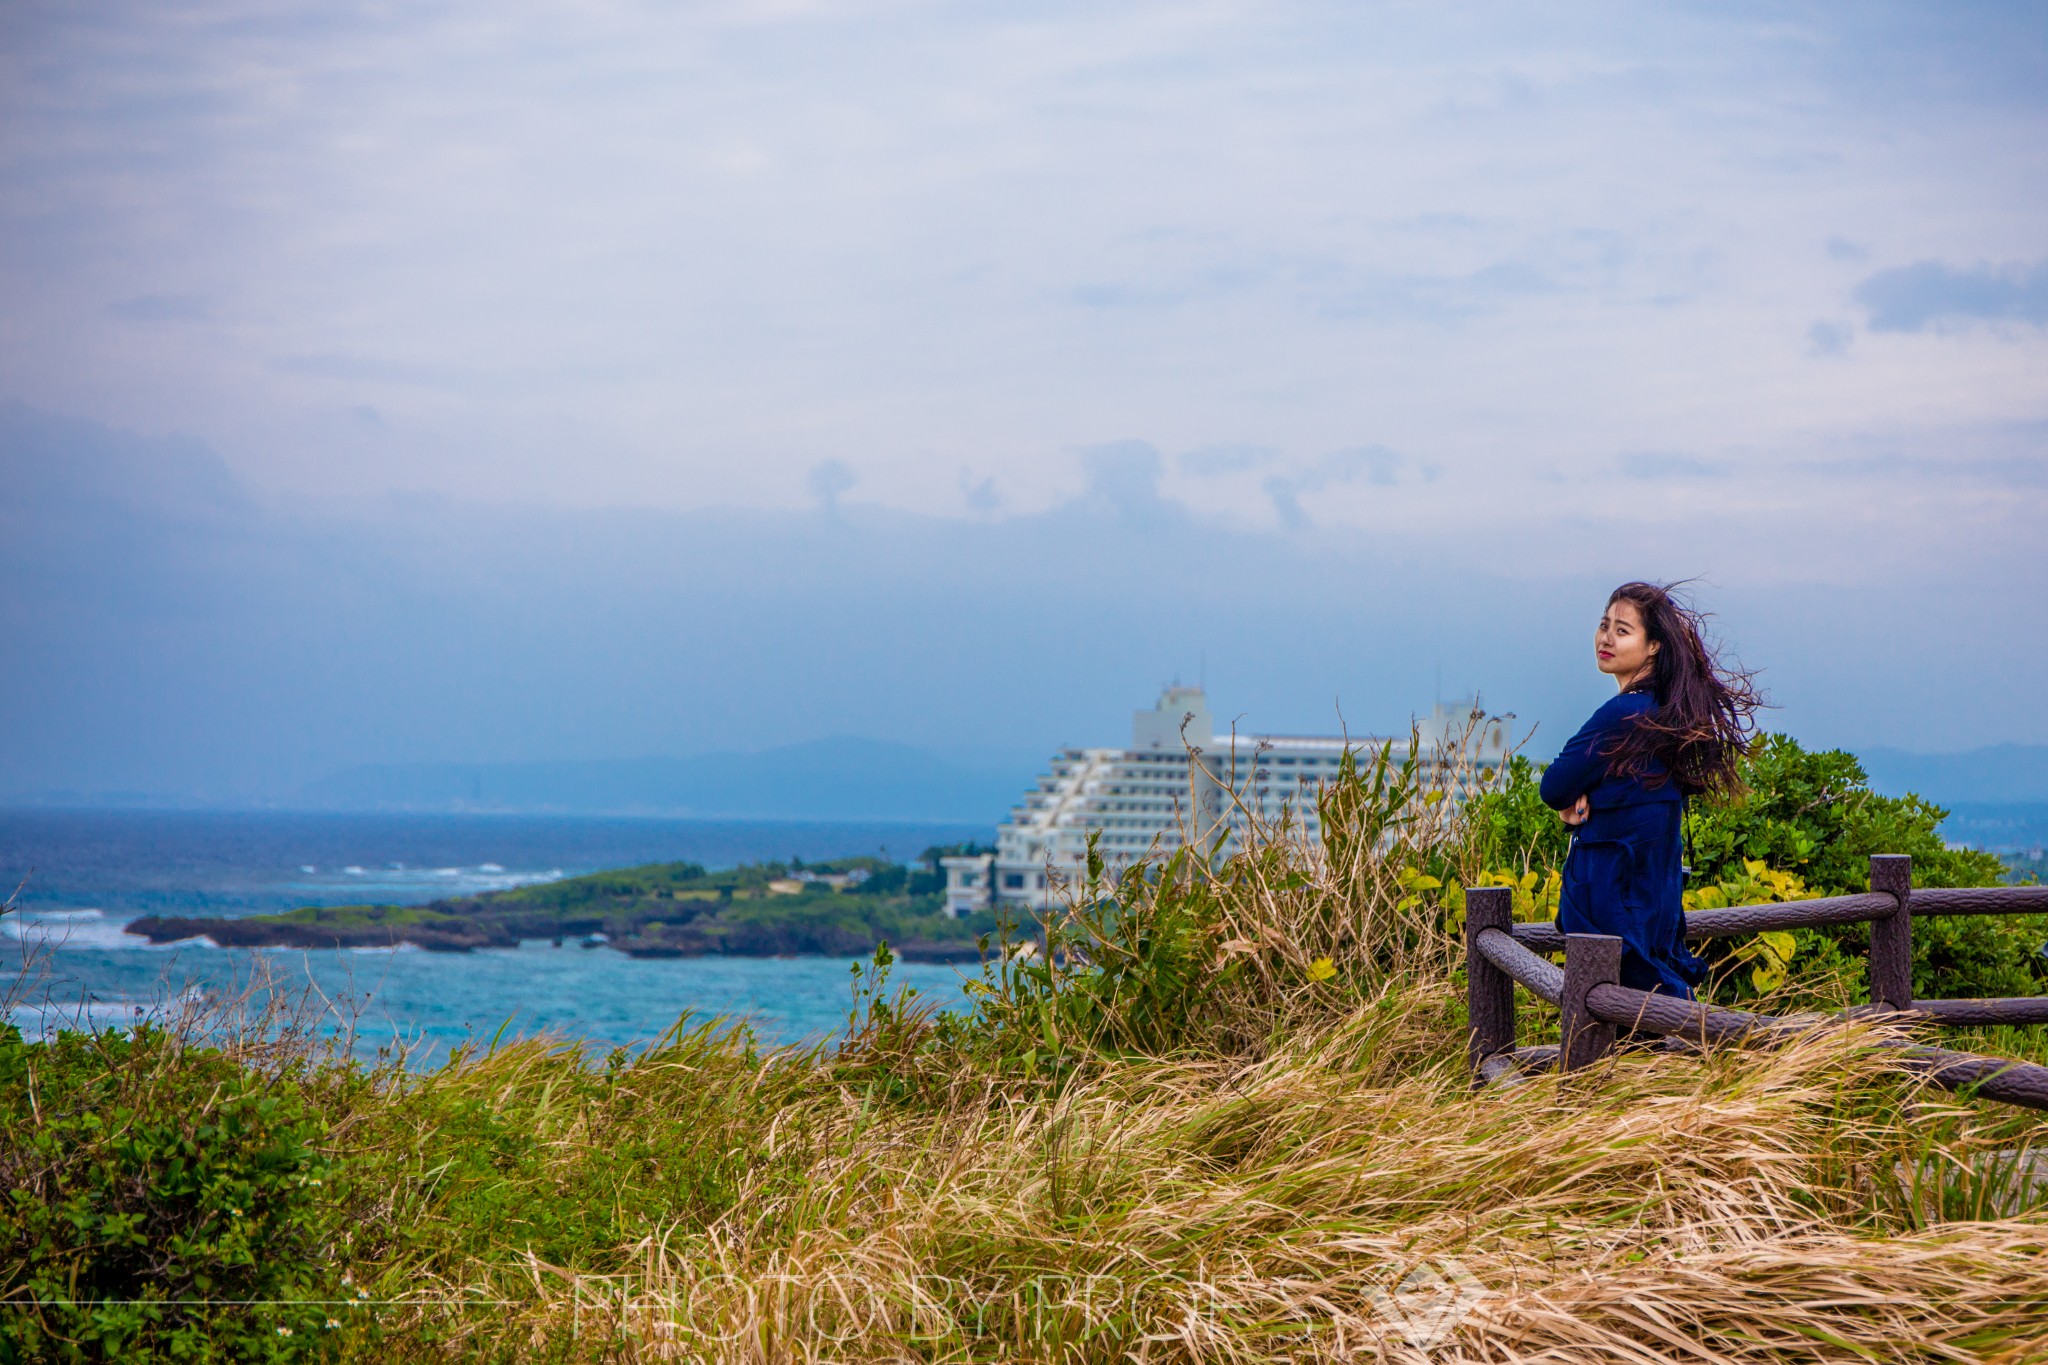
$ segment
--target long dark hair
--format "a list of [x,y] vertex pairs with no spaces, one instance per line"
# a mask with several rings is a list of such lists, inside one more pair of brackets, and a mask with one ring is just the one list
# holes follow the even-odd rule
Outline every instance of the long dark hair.
[[1607,605],[1626,600],[1636,606],[1649,639],[1658,646],[1648,676],[1629,690],[1651,692],[1657,705],[1640,717],[1605,754],[1610,775],[1639,778],[1652,785],[1662,783],[1660,767],[1688,793],[1711,792],[1732,796],[1742,789],[1739,761],[1747,753],[1754,728],[1754,712],[1765,703],[1750,672],[1721,664],[1702,636],[1700,614],[1674,596],[1669,587],[1645,582],[1628,582],[1614,590]]

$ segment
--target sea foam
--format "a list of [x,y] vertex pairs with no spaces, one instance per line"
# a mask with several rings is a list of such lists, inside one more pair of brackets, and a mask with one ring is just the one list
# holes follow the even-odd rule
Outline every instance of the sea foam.
[[187,940],[182,944],[155,944],[126,930],[126,920],[117,921],[109,918],[98,908],[35,909],[0,917],[0,931],[17,940],[40,947],[77,950],[159,950],[185,946],[218,947],[209,939]]

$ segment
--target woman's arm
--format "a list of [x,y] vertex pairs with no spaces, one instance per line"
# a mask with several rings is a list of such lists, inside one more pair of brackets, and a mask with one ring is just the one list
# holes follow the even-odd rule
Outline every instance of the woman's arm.
[[1606,760],[1601,751],[1610,737],[1640,706],[1629,702],[1629,694],[1622,694],[1603,704],[1565,745],[1557,758],[1544,772],[1539,789],[1541,798],[1548,806],[1561,811],[1570,807],[1599,783],[1606,774]]

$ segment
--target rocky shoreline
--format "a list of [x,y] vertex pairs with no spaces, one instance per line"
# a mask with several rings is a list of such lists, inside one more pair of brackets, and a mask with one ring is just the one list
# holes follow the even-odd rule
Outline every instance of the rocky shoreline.
[[225,918],[146,916],[129,923],[124,929],[159,945],[205,937],[220,947],[329,949],[394,947],[406,943],[432,951],[466,952],[481,948],[517,947],[521,936],[502,924],[483,922],[452,926],[409,924],[322,924],[318,922],[281,921],[271,917]]
[[[245,919],[195,919],[178,915],[146,915],[127,924],[127,931],[156,943],[178,943],[204,937],[225,948],[395,948],[405,942],[432,953],[466,954],[482,948],[511,948],[538,939],[611,950],[639,958],[865,958],[886,938],[831,925],[732,925],[720,934],[669,928],[612,936],[602,919],[572,919],[530,926],[498,919],[473,919],[456,923],[332,923],[252,917]],[[984,955],[976,942],[909,937],[889,941],[889,950],[907,962],[980,962]]]
[[[806,926],[745,926],[725,934],[681,933],[612,937],[604,934],[602,920],[552,922],[539,932],[524,932],[514,923],[481,921],[459,924],[328,924],[260,918],[209,918],[146,916],[127,924],[126,931],[161,945],[205,937],[220,947],[321,949],[386,948],[409,944],[428,951],[462,953],[485,949],[516,948],[522,941],[545,940],[607,948],[637,958],[829,956],[844,957],[871,955],[884,938],[828,928],[822,931]],[[979,962],[984,955],[974,942],[907,939],[890,942],[891,951],[904,960],[930,963]]]

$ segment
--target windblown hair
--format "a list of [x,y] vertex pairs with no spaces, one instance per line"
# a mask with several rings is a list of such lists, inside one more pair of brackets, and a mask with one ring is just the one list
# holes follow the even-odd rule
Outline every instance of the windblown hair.
[[1723,665],[1704,641],[1699,613],[1673,596],[1669,588],[1645,582],[1629,582],[1612,592],[1608,605],[1627,600],[1637,608],[1650,641],[1658,645],[1649,676],[1630,690],[1651,691],[1656,703],[1605,752],[1610,774],[1659,783],[1659,766],[1689,794],[1707,792],[1733,796],[1742,789],[1739,762],[1747,752],[1754,732],[1754,712],[1765,704],[1750,672]]

